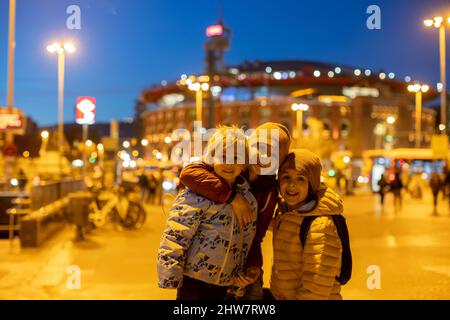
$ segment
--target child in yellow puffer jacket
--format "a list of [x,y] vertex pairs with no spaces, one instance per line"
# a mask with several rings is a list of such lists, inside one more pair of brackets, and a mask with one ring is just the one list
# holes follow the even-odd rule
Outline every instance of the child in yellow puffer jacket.
[[[345,284],[349,280],[351,273],[351,255],[347,228],[342,213],[342,206],[336,208],[336,195],[319,187],[322,167],[319,158],[311,152],[305,149],[297,149],[290,153],[280,167],[278,174],[278,180],[280,192],[283,202],[278,209],[280,213],[275,220],[273,232],[274,261],[271,279],[271,293],[277,299],[284,300],[341,299],[341,284]],[[326,192],[319,203],[318,199],[319,192]]]

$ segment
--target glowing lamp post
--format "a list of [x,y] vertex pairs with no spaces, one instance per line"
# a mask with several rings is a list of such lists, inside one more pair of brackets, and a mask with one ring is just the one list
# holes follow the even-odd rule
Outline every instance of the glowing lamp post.
[[65,53],[75,53],[76,49],[73,43],[67,42],[62,46],[57,42],[47,46],[47,51],[53,54],[58,54],[58,148],[60,155],[60,168],[62,174],[62,163],[63,149],[64,133],[63,122],[64,100],[64,83],[65,61]]
[[296,129],[294,132],[294,139],[298,140],[299,141],[303,136],[303,111],[307,111],[310,107],[306,104],[302,103],[299,104],[296,103],[292,104],[291,109],[296,112]]
[[203,92],[205,92],[209,90],[209,84],[207,83],[193,82],[195,83],[190,83],[188,86],[189,90],[190,90],[196,93],[196,121],[202,121],[202,113],[203,105],[202,107],[203,101]]
[[450,24],[450,16],[445,20],[442,16],[438,16],[431,19],[425,19],[423,24],[427,27],[434,27],[439,30],[439,40],[440,62],[440,72],[442,88],[440,93],[441,95],[441,125],[445,125],[444,130],[447,126],[447,106],[446,75],[446,48],[445,31],[445,27],[446,21],[449,26]]
[[421,142],[421,129],[422,107],[422,93],[426,93],[429,89],[429,86],[425,84],[421,84],[415,83],[417,84],[412,84],[408,86],[408,91],[414,93],[415,93],[415,110],[416,119],[415,142],[415,146],[416,148],[420,148]]

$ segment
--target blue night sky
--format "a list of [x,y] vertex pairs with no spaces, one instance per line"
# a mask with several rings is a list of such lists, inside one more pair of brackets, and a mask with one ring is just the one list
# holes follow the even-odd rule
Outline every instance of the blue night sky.
[[[217,22],[217,1],[209,0],[184,1],[148,0],[17,0],[17,11],[15,104],[41,125],[55,124],[57,117],[57,58],[46,52],[46,45],[57,39],[73,39],[77,44],[77,53],[66,58],[65,122],[74,122],[74,102],[78,95],[88,95],[97,97],[97,121],[108,121],[113,118],[120,119],[132,116],[134,103],[142,89],[165,80],[176,80],[183,73],[198,73],[204,69],[203,54],[204,28]],[[450,13],[450,0],[315,0],[280,0],[272,1],[250,0],[223,0],[224,22],[233,30],[231,50],[225,55],[227,64],[239,63],[244,60],[305,59],[345,64],[380,71],[393,72],[402,79],[405,75],[434,85],[439,79],[438,32],[434,29],[424,29],[422,19],[443,12]],[[0,105],[6,103],[6,72],[8,21],[8,0],[0,1]],[[81,7],[82,30],[67,30],[66,25],[66,9],[71,3]],[[382,30],[368,30],[366,26],[366,8],[373,3],[381,7]],[[447,36],[448,50],[450,36]]]

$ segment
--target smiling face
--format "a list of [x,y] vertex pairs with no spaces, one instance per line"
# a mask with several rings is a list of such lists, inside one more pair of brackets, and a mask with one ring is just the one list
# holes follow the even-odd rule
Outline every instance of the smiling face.
[[298,171],[294,169],[287,169],[282,171],[279,177],[279,184],[281,196],[285,200],[289,207],[293,209],[298,208],[307,197],[308,195],[309,186],[307,178]]
[[223,164],[216,162],[213,164],[215,174],[227,181],[228,183],[233,184],[235,180],[241,173],[244,169],[246,165],[238,164]]

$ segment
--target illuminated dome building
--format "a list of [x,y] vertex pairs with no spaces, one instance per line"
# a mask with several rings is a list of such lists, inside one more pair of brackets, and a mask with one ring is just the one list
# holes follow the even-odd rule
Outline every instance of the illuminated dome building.
[[[327,144],[327,149],[321,150],[321,157],[328,158],[337,151],[349,151],[355,160],[361,157],[363,150],[414,146],[415,114],[414,95],[407,90],[408,83],[412,79],[397,80],[394,74],[311,61],[254,61],[235,66],[227,67],[225,71],[211,79],[206,76],[196,78],[211,83],[211,89],[204,94],[203,121],[204,127],[208,117],[208,109],[205,102],[208,94],[212,94],[214,101],[215,124],[235,124],[245,129],[254,128],[263,123],[269,121],[282,123],[296,136],[296,111],[292,111],[292,103],[304,103],[309,105],[309,109],[303,112],[303,136],[312,149]],[[148,107],[143,116],[145,121],[145,137],[149,142],[148,150],[164,148],[164,139],[174,130],[180,128],[192,130],[196,114],[196,93],[189,90],[188,85],[195,77],[184,75],[178,81],[148,88],[142,92],[140,99]],[[435,110],[423,107],[422,116],[422,146],[428,146],[435,129]],[[432,89],[423,96],[424,102],[437,97],[437,91]]]

